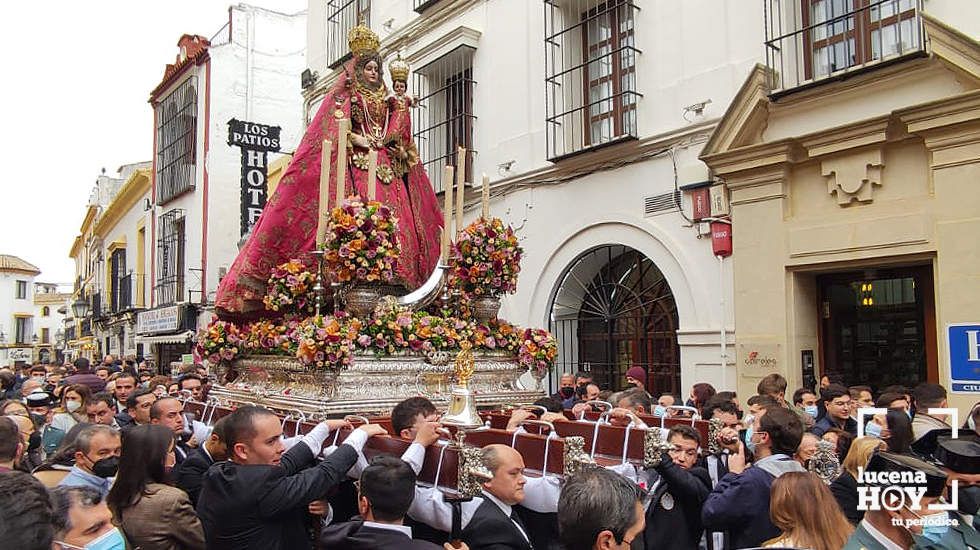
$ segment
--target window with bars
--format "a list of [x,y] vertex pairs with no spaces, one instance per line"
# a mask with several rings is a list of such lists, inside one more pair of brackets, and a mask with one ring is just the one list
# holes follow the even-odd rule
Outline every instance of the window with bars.
[[27,281],[17,280],[16,282],[15,295],[15,299],[27,299],[28,295],[28,285]]
[[173,209],[163,214],[160,218],[158,227],[159,235],[157,245],[158,257],[157,279],[154,288],[156,300],[156,305],[169,305],[183,300],[185,279],[184,275],[185,253],[185,224],[184,211],[180,209]]
[[330,68],[335,68],[349,59],[351,55],[348,45],[348,32],[360,22],[370,27],[370,0],[327,0],[326,7],[327,12],[326,29],[327,45],[327,63]]
[[466,181],[472,182],[473,146],[473,125],[475,118],[473,111],[473,97],[475,82],[472,75],[472,62],[474,49],[468,46],[460,46],[436,60],[414,71],[411,94],[416,98],[417,104],[411,113],[414,139],[418,147],[421,161],[436,191],[442,191],[442,171],[446,165],[459,166],[458,147],[466,147]]
[[31,317],[15,317],[15,338],[14,342],[17,344],[22,344],[29,343],[31,339]]
[[636,107],[640,95],[636,88],[636,63],[639,52],[635,45],[635,14],[638,9],[633,0],[545,0],[546,130],[548,158],[555,160],[586,150],[637,136]]
[[195,187],[197,104],[196,77],[189,77],[168,96],[156,106],[157,135],[156,170],[157,204],[163,204]]
[[110,256],[110,272],[111,312],[118,312],[122,310],[127,306],[128,289],[123,286],[123,279],[126,275],[126,249],[115,249]]
[[50,329],[48,328],[43,328],[41,329],[41,333],[40,342],[43,344],[49,344],[50,342]]
[[420,14],[427,10],[431,7],[440,2],[440,0],[413,0],[413,7],[414,11]]
[[922,51],[923,43],[921,24],[921,0],[766,0],[767,62],[777,80],[773,84],[773,90],[783,90],[882,61]]

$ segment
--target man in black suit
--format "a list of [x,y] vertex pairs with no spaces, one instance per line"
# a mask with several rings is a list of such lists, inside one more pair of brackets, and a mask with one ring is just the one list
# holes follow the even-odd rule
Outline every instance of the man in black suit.
[[683,549],[697,548],[702,536],[701,508],[711,489],[711,481],[707,470],[696,465],[700,443],[700,434],[689,425],[677,425],[670,429],[667,441],[675,447],[667,452],[658,466],[645,472],[649,495],[644,501],[646,526],[641,536],[646,549]]
[[227,437],[225,432],[226,416],[216,422],[211,433],[208,438],[199,448],[192,450],[184,461],[174,469],[174,478],[176,485],[187,493],[192,503],[196,505],[200,494],[204,475],[213,463],[222,461],[227,459]]
[[341,420],[328,420],[319,424],[286,452],[282,439],[282,425],[280,419],[267,409],[254,406],[243,406],[227,417],[225,431],[228,443],[229,461],[215,463],[205,475],[197,506],[210,550],[238,550],[245,549],[266,550],[311,548],[311,544],[306,535],[305,523],[309,504],[321,498],[343,479],[357,460],[359,452],[369,437],[386,433],[383,427],[376,424],[367,424],[356,429],[339,448],[317,465],[316,460],[330,432],[350,424]]
[[[404,524],[404,517],[414,497],[415,473],[407,463],[397,458],[383,455],[375,458],[361,474],[357,501],[359,513],[362,519],[333,525],[324,528],[320,536],[320,548],[344,548],[350,550],[440,550],[439,546],[427,541],[412,539],[412,529]],[[443,547],[448,550],[452,548],[447,542]]]
[[[442,531],[451,532],[452,536],[466,542],[472,550],[532,550],[531,535],[521,514],[529,510],[540,513],[553,513],[557,511],[557,501],[560,490],[559,479],[554,476],[526,479],[523,474],[525,466],[521,454],[506,445],[494,444],[482,448],[482,460],[494,477],[482,484],[483,494],[460,504],[458,532],[453,532],[453,507],[444,500],[439,489],[416,487],[415,497],[409,510],[409,516]],[[427,427],[419,430],[414,442],[402,457],[417,472],[421,470],[426,446],[439,439],[432,422]]]
[[154,402],[150,408],[150,423],[161,425],[171,430],[174,434],[174,452],[177,466],[181,465],[193,449],[187,443],[185,439],[185,420],[183,414],[183,405],[179,400],[169,397],[164,397]]

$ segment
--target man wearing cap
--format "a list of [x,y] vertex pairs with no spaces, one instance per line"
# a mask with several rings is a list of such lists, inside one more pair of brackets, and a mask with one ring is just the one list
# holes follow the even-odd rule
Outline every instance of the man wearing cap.
[[[946,524],[947,512],[939,512],[929,509],[929,505],[937,502],[946,486],[947,476],[938,468],[928,463],[909,456],[886,452],[876,452],[870,459],[866,470],[858,481],[859,491],[865,488],[877,488],[882,490],[874,503],[876,510],[868,510],[845,546],[843,550],[885,550],[930,548],[941,539],[940,526]],[[904,502],[897,497],[898,488],[925,491],[917,506],[906,494]],[[923,483],[893,483],[894,476],[925,478]]]
[[632,386],[640,389],[644,391],[646,390],[646,384],[647,374],[644,368],[638,365],[635,365],[627,370],[626,377],[626,382],[628,386]]
[[950,517],[956,520],[956,524],[951,526],[938,542],[931,544],[928,548],[945,549],[980,548],[980,533],[976,530],[979,501],[977,496],[980,491],[980,439],[975,434],[957,438],[939,436],[935,456],[937,465],[947,476],[947,502],[952,502],[954,497],[952,484],[955,479],[957,486],[956,495],[958,510],[950,513]]

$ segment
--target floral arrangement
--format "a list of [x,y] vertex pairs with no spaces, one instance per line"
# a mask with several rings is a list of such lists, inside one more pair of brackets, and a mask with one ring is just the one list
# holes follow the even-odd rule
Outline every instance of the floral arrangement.
[[365,204],[355,199],[348,199],[340,206],[331,211],[328,226],[328,239],[325,244],[325,258],[340,282],[389,282],[393,280],[395,267],[400,251],[397,241],[397,220],[388,206],[376,201]]
[[296,344],[296,357],[305,365],[319,367],[345,368],[351,365],[354,346],[353,342],[357,337],[362,324],[356,318],[343,316],[334,317],[312,316],[298,323],[291,335]]
[[539,375],[543,375],[547,373],[554,361],[558,350],[557,340],[548,331],[538,328],[529,328],[522,331],[520,345],[518,351],[518,358],[521,364],[531,368],[536,368]]
[[291,355],[295,353],[295,341],[291,334],[299,323],[294,320],[283,323],[275,323],[269,320],[261,320],[248,325],[242,330],[245,334],[244,352],[256,354],[283,355]]
[[480,218],[466,227],[453,247],[452,257],[453,271],[453,280],[456,286],[469,296],[496,296],[515,292],[523,252],[513,228],[498,218],[486,219]]
[[315,267],[308,266],[305,262],[299,259],[293,259],[274,268],[268,281],[267,292],[263,300],[267,309],[275,312],[293,310],[310,314],[314,311],[315,304],[315,296],[313,290],[316,280]]
[[217,364],[222,361],[231,361],[242,351],[245,338],[236,325],[230,322],[218,320],[215,316],[206,328],[201,329],[197,337],[197,350],[200,355],[208,358],[209,362]]

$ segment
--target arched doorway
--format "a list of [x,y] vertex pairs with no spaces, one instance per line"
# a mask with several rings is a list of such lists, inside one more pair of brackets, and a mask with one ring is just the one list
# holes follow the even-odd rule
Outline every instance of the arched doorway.
[[663,274],[653,262],[639,251],[624,245],[602,245],[581,254],[565,269],[551,298],[550,329],[558,340],[560,353],[556,366],[556,373],[584,370],[591,372],[600,387],[616,390],[623,389],[626,370],[636,364],[647,370],[647,389],[652,393],[680,393],[680,350],[677,339],[678,313],[671,289]]

